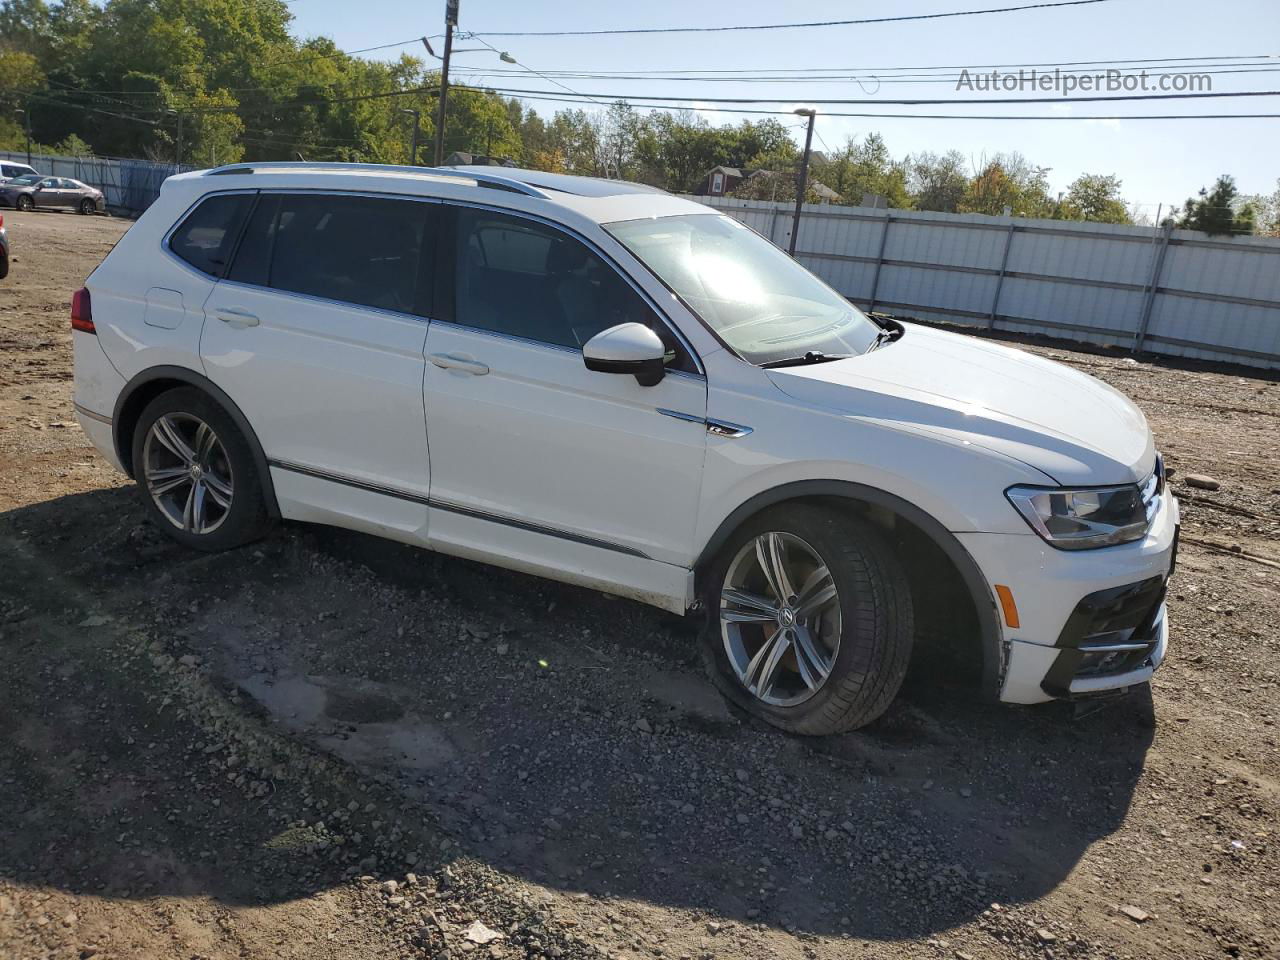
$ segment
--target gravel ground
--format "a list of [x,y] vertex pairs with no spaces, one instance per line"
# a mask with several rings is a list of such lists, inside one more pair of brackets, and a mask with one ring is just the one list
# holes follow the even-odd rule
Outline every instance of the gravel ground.
[[[650,608],[337,530],[285,524],[262,543],[217,557],[183,552],[144,522],[134,491],[91,450],[71,413],[69,295],[128,225],[111,219],[44,213],[6,216],[16,260],[0,294],[0,703],[0,957],[324,958],[515,957],[737,958],[1279,957],[1277,671],[1280,574],[1280,384],[1236,369],[1151,362],[1021,343],[1117,385],[1145,408],[1184,506],[1183,548],[1171,598],[1172,653],[1152,686],[1083,716],[1064,703],[1026,709],[986,705],[934,676],[915,677],[886,717],[865,731],[828,739],[790,739],[730,711],[703,678],[690,624]],[[1212,474],[1218,491],[1188,488],[1188,474]]]

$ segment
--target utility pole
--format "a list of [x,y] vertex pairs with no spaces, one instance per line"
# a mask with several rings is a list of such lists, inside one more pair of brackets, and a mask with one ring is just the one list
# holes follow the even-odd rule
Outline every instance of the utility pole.
[[806,192],[811,151],[811,146],[816,115],[816,110],[809,108],[800,108],[793,111],[798,115],[807,116],[808,120],[804,150],[797,179],[797,194],[792,227],[788,250],[788,254],[794,257],[796,248],[802,208]]
[[417,109],[410,109],[406,108],[399,111],[404,114],[412,115],[414,122],[411,145],[410,160],[410,165],[417,165],[418,149],[420,134],[420,111]]
[[450,59],[452,48],[453,31],[458,21],[460,0],[446,0],[446,30],[444,50],[443,54],[434,150],[434,166],[440,166],[443,162],[443,156]]

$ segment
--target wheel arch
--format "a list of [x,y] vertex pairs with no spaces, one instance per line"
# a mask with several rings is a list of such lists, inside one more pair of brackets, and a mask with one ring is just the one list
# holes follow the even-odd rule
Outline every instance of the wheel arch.
[[196,371],[175,365],[163,365],[145,369],[130,379],[117,398],[112,416],[113,440],[116,454],[127,475],[134,477],[132,458],[133,434],[142,411],[154,398],[172,389],[192,387],[206,394],[227,413],[248,442],[261,483],[268,515],[277,520],[281,516],[267,459],[255,432],[242,412],[227,394],[209,379]]
[[757,494],[741,504],[725,518],[703,547],[694,565],[699,596],[706,571],[729,539],[740,526],[764,510],[788,502],[808,500],[847,501],[849,505],[886,511],[918,530],[951,564],[964,587],[976,617],[982,656],[980,688],[984,696],[997,700],[1004,669],[1003,646],[995,596],[976,562],[963,545],[941,522],[924,510],[901,497],[878,488],[852,481],[818,479],[790,482]]

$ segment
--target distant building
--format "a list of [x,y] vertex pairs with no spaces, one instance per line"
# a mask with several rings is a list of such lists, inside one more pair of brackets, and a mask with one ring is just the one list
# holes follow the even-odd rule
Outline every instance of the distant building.
[[733,168],[722,166],[716,166],[709,170],[701,185],[695,190],[695,195],[706,196],[723,196],[733,190],[744,178],[743,172],[737,168]]
[[[715,196],[730,195],[736,192],[747,195],[754,199],[772,200],[783,185],[787,184],[793,193],[795,173],[760,169],[749,171],[741,171],[735,168],[715,167],[708,174],[696,195]],[[811,178],[808,182],[808,190],[816,194],[820,203],[840,203],[841,195],[824,184]]]
[[445,161],[445,165],[452,166],[467,166],[471,165],[488,166],[514,167],[518,166],[510,158],[468,153],[468,152],[457,151],[450,154]]

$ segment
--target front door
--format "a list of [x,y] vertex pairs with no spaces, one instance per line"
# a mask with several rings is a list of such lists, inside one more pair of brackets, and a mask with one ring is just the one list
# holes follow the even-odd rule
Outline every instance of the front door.
[[[427,339],[425,401],[432,466],[432,541],[455,548],[504,542],[495,531],[514,526],[523,532],[505,550],[544,551],[583,565],[607,564],[610,552],[687,567],[694,552],[694,528],[705,446],[706,385],[694,358],[629,281],[584,242],[540,221],[474,208],[455,208],[452,244],[441,264],[454,276],[451,322],[433,321]],[[668,374],[654,387],[641,387],[633,376],[592,372],[584,367],[581,345],[598,331],[629,320],[649,324],[668,344]]]
[[430,480],[422,401],[427,292],[434,253],[434,202],[331,194],[262,195],[226,279],[217,283],[205,304],[201,351],[207,375],[233,398],[252,425],[270,463],[278,499],[287,517],[338,523],[408,540],[424,538]]

